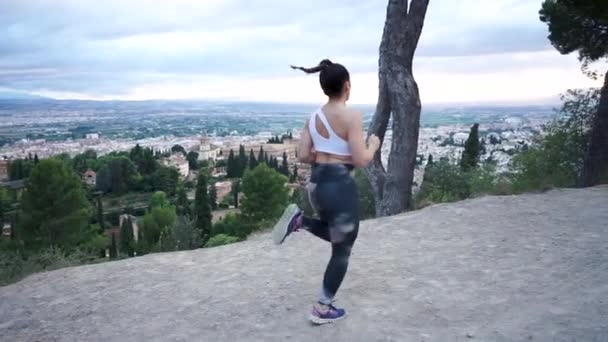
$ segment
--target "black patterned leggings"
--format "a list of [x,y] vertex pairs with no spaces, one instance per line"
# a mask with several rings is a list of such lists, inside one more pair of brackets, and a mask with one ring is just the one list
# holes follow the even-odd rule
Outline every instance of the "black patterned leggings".
[[332,255],[325,272],[320,298],[320,302],[324,304],[330,304],[337,292],[343,280],[347,270],[352,248],[357,237],[359,225],[359,207],[358,192],[356,184],[350,175],[351,166],[342,164],[317,164],[313,166],[310,183],[309,196],[312,205],[319,215],[319,219],[304,217],[303,222],[307,231],[322,239],[331,243],[332,247]]

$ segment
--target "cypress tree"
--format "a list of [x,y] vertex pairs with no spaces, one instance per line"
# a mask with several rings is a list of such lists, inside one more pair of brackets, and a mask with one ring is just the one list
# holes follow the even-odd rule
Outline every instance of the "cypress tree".
[[478,131],[479,124],[475,123],[471,128],[469,136],[465,143],[465,147],[460,161],[460,166],[463,171],[467,171],[476,168],[479,161],[480,153],[481,150]]
[[202,245],[204,245],[210,237],[211,227],[211,219],[212,217],[207,187],[207,178],[205,173],[201,172],[198,178],[198,181],[196,189],[195,202],[195,209],[194,213],[195,219],[195,224],[201,235]]
[[109,252],[109,255],[110,259],[116,259],[118,255],[116,240],[115,233],[112,233],[111,238],[111,244]]
[[215,186],[216,185],[211,185],[209,192],[209,200],[210,206],[212,210],[216,210],[217,208],[217,190]]
[[257,165],[258,164],[254,154],[253,149],[250,150],[250,151],[248,163],[248,166],[250,170],[253,170]]

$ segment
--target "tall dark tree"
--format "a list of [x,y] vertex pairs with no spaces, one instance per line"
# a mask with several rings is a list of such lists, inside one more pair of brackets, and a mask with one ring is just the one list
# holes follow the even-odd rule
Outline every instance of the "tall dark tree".
[[109,255],[110,259],[116,259],[118,255],[118,250],[117,246],[115,233],[112,233],[111,236],[111,243],[109,251]]
[[103,212],[103,205],[101,196],[97,196],[97,219],[99,226],[101,234],[105,231],[105,222]]
[[37,164],[38,164],[39,160],[39,158],[37,154],[37,152],[34,156],[34,163]]
[[217,189],[215,185],[213,183],[210,187],[209,192],[209,203],[212,210],[216,210],[217,208]]
[[120,251],[130,257],[134,256],[134,245],[133,230],[132,223],[130,217],[127,217],[125,220],[124,218],[120,228]]
[[229,155],[226,168],[227,177],[230,178],[234,178],[238,177],[238,162],[234,155],[234,152],[231,148]]
[[238,164],[238,170],[237,177],[242,177],[246,168],[247,168],[248,159],[247,154],[246,154],[244,145],[240,145],[239,147]]
[[[590,63],[608,57],[608,5],[606,1],[594,0],[545,0],[540,11],[540,20],[547,23],[550,33],[548,38],[560,53],[567,54],[577,51],[583,67],[583,71],[587,71]],[[604,82],[601,90],[600,101],[592,123],[589,145],[583,167],[581,180],[584,187],[608,182],[608,71],[604,76]]]
[[196,228],[200,230],[203,246],[210,237],[211,228],[212,226],[211,222],[212,216],[209,202],[207,177],[204,172],[201,172],[198,178],[198,182],[196,188],[194,213]]
[[289,170],[288,166],[287,153],[285,152],[283,152],[281,165],[279,169],[279,172],[288,177],[289,177]]
[[187,154],[187,157],[186,157],[189,163],[189,166],[191,170],[194,170],[198,169],[198,160],[199,154],[196,152],[192,151]]
[[239,200],[240,184],[241,184],[240,180],[237,180],[232,183],[232,187],[231,194],[233,196],[233,200],[235,208],[239,208]]
[[421,106],[418,88],[412,72],[412,62],[422,30],[429,0],[389,0],[383,34],[380,46],[379,69],[379,96],[375,113],[367,134],[376,134],[382,144],[392,113],[392,139],[387,170],[382,166],[380,148],[368,170],[368,174],[373,189],[377,215],[383,216],[396,214],[407,210],[410,206],[419,132]]
[[431,154],[429,154],[427,162],[427,165],[433,165],[434,161],[433,159],[433,155]]
[[187,154],[187,153],[184,147],[178,144],[176,144],[172,146],[171,151],[173,153],[182,153],[185,157]]
[[297,181],[298,177],[298,168],[296,164],[294,164],[293,171],[290,177],[290,182],[293,183]]
[[178,188],[176,204],[176,212],[178,216],[191,216],[191,214],[190,201],[188,200],[186,191],[183,185]]
[[27,249],[36,249],[57,246],[69,250],[91,238],[89,227],[89,220],[91,212],[89,202],[86,198],[80,179],[61,161],[53,159],[41,160],[32,171],[25,192],[23,193],[19,229],[24,244]]
[[480,156],[481,148],[478,130],[479,126],[477,123],[472,126],[468,137],[465,143],[464,150],[461,157],[460,164],[461,170],[466,171],[476,168],[478,164]]
[[256,159],[252,148],[250,151],[248,162],[248,167],[251,171],[252,170],[256,167],[258,163]]
[[265,152],[264,157],[264,163],[269,166],[270,166],[269,161],[269,157],[267,152]]
[[258,164],[264,162],[264,150],[262,145],[260,145],[260,147],[257,159]]

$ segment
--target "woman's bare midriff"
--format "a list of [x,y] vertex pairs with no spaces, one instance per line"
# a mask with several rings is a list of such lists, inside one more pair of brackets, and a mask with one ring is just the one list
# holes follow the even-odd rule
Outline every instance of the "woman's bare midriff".
[[321,164],[352,164],[352,158],[349,156],[339,156],[337,155],[329,154],[322,152],[316,152],[316,155],[315,162]]

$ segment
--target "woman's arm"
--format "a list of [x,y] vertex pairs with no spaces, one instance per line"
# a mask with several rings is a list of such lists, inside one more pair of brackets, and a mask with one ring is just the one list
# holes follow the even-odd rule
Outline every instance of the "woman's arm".
[[365,142],[363,130],[363,118],[361,113],[355,112],[348,131],[348,141],[352,155],[352,162],[355,167],[366,167],[373,158],[380,145],[379,139],[375,135],[371,135],[368,139],[368,146],[365,146]]
[[300,162],[309,164],[314,163],[316,159],[316,155],[308,127],[308,120],[305,125],[302,133],[300,137],[300,140],[298,148],[298,158]]

